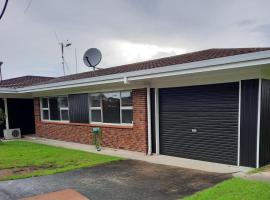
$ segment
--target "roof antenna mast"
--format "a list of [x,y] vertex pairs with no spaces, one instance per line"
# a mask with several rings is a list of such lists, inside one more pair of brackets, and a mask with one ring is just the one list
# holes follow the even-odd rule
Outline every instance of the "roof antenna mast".
[[67,40],[65,41],[67,42],[60,42],[60,41],[56,32],[54,32],[54,33],[59,45],[60,45],[61,51],[62,64],[63,72],[64,77],[66,74],[65,65],[64,50],[65,48],[70,46],[73,44]]
[[67,47],[71,46],[72,45],[68,40],[64,43],[65,42],[60,42],[61,49],[62,59],[62,63],[64,77],[66,75],[65,64],[64,52],[64,48]]

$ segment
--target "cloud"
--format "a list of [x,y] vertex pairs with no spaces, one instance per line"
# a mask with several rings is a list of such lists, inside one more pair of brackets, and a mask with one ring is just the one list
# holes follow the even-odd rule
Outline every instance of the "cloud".
[[[70,0],[59,0],[33,1],[31,6],[25,15],[24,11],[29,1],[25,0],[10,1],[5,15],[0,24],[0,59],[5,63],[3,68],[4,78],[28,74],[56,76],[62,75],[60,47],[53,33],[56,31],[61,41],[68,39],[73,43],[71,47],[65,49],[65,56],[70,68],[70,73],[75,73],[75,59],[74,50],[77,49],[79,71],[85,71],[89,70],[82,62],[83,53],[89,48],[94,47],[101,49],[104,58],[100,64],[102,68],[182,53],[209,48],[230,47],[270,46],[268,20],[270,16],[268,10],[270,2],[266,0],[251,1],[247,0],[232,0],[222,1],[208,0],[200,1],[192,0],[188,1],[180,0],[157,0],[153,1],[145,0],[136,1],[132,0],[116,0],[112,1],[98,0],[82,0],[78,1]],[[1,6],[4,0],[0,0]]]
[[109,42],[115,47],[116,52],[118,52],[120,56],[129,62],[129,63],[143,60],[158,58],[166,56],[171,56],[173,55],[185,53],[186,51],[187,50],[178,48],[170,47],[164,47],[155,45],[151,45],[142,43],[134,43],[126,41],[118,40],[114,41]]
[[249,26],[251,26],[257,23],[256,22],[255,20],[247,19],[243,19],[245,20],[241,20],[237,25],[241,27],[244,26],[244,27]]

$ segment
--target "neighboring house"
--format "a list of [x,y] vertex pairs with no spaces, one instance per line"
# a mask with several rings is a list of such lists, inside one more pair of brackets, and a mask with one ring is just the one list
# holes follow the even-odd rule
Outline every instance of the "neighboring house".
[[[4,84],[11,80],[4,80],[0,86],[0,94],[5,100],[8,109],[15,106],[19,114],[22,107],[10,102],[15,101],[20,101],[24,98],[29,98],[29,110],[33,109],[33,98],[34,102],[35,133],[41,137],[63,140],[88,144],[92,143],[91,127],[102,127],[102,146],[117,148],[148,153],[153,153],[195,159],[242,166],[258,167],[270,163],[270,48],[240,48],[238,49],[212,49],[148,61],[55,78],[50,78],[26,85],[21,84],[16,80],[32,78],[28,77],[13,79],[14,84]],[[26,120],[26,116],[17,114],[21,120]],[[9,116],[9,123],[12,123],[13,117]]]

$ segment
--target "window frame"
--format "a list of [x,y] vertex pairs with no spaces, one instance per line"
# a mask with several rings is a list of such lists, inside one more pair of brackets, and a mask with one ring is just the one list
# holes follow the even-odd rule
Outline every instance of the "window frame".
[[[89,108],[89,122],[91,123],[95,123],[102,124],[103,122],[103,113],[102,102],[102,98],[100,94],[101,94],[103,93],[89,93],[88,96],[88,100],[89,104],[88,102],[89,106],[88,104]],[[100,106],[98,107],[94,106],[96,107],[92,107],[91,104],[91,95],[95,95],[94,94],[98,95],[99,94],[100,96],[100,100],[99,98],[100,104]],[[99,122],[92,121],[92,110],[100,110],[101,114],[101,121]]]
[[[63,95],[61,96],[56,96],[44,97],[40,97],[40,105],[41,115],[40,113],[41,117],[41,121],[56,122],[68,122],[69,124],[70,120],[69,119],[67,120],[62,120],[62,115],[61,111],[63,110],[67,110],[68,112],[68,118],[70,118],[69,113],[69,104],[68,97],[67,95]],[[57,102],[59,105],[59,113],[60,119],[58,120],[51,120],[50,111],[50,106],[49,99],[52,98],[57,98]],[[68,103],[67,107],[62,107],[59,99],[61,99],[59,98],[63,97],[67,98],[67,103]],[[42,101],[43,99],[47,99],[48,103],[48,108],[43,108],[42,103]],[[48,119],[44,119],[43,116],[43,110],[48,110]]]
[[[41,112],[40,113],[42,122],[43,121],[49,121],[50,119],[50,111],[49,98],[47,97],[44,97],[40,98],[40,108]],[[44,98],[45,99],[47,100],[48,107],[47,108],[43,108],[42,102]],[[44,110],[48,111],[48,119],[44,119],[43,112]]]
[[[69,105],[68,96],[58,96],[57,98],[59,102],[60,112],[60,120],[58,121],[69,122],[69,117],[70,119],[69,114]],[[66,97],[67,101],[67,107],[62,107],[59,99],[61,98],[65,97],[64,98]],[[68,120],[63,120],[62,117],[62,110],[64,110],[68,111]]]
[[133,116],[132,118],[132,122],[130,123],[123,123],[122,115],[122,111],[125,110],[131,110],[133,113],[133,102],[132,103],[132,106],[122,106],[122,93],[125,92],[130,92],[131,94],[132,102],[133,100],[132,93],[132,91],[120,91],[120,123],[123,124],[130,125],[128,124],[133,124]]
[[[129,110],[133,111],[133,102],[132,102],[132,106],[122,106],[122,92],[130,92],[131,94],[132,100],[133,100],[132,94],[132,90],[125,90],[121,91],[110,91],[102,92],[90,93],[88,94],[89,108],[89,119],[90,124],[96,124],[119,125],[126,125],[133,126],[133,119],[131,123],[123,123],[122,114],[122,110]],[[111,92],[115,92],[119,93],[120,101],[120,106],[119,110],[120,114],[120,123],[105,123],[103,119],[103,111],[102,96],[101,94],[109,93],[113,93]],[[95,95],[93,94],[100,94],[100,103],[100,107],[91,107],[91,95]],[[92,121],[92,110],[100,110],[101,112],[101,121],[99,122]]]

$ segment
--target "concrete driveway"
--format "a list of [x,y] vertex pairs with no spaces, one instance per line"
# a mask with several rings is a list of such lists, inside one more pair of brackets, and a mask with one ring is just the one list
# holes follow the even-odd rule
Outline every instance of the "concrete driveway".
[[155,200],[175,200],[212,186],[232,176],[229,174],[223,174],[209,173],[200,171],[162,165],[152,164],[140,161],[128,160],[124,160],[110,164],[87,168],[54,175],[44,176],[18,180],[0,182],[0,200],[13,200],[51,192],[70,188],[75,190],[92,200],[140,200],[144,199]]

